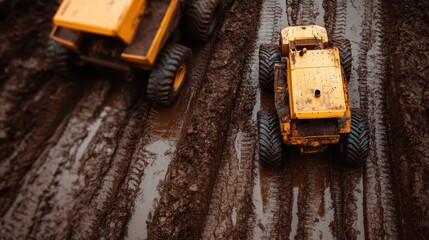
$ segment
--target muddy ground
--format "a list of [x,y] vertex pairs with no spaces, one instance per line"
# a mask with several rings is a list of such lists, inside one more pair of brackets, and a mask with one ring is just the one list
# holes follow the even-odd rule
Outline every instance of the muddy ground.
[[[320,0],[292,0],[226,1],[221,25],[213,38],[205,44],[188,43],[194,52],[194,69],[182,95],[176,104],[168,108],[154,106],[144,98],[145,76],[138,76],[135,82],[124,82],[120,74],[95,67],[80,68],[69,78],[63,78],[52,73],[45,62],[45,52],[52,16],[60,1],[48,0],[32,2],[0,0],[0,239],[307,239],[429,239],[429,156],[427,152],[429,120],[429,4],[424,1]],[[258,165],[256,115],[258,109],[274,107],[272,96],[258,90],[258,49],[260,44],[278,42],[278,30],[289,25],[318,24],[326,27],[332,40],[348,37],[351,41],[353,64],[349,86],[352,106],[365,114],[369,123],[371,152],[365,166],[350,168],[339,163],[333,151],[315,155],[301,155],[295,150],[289,151],[281,169],[265,169]]]

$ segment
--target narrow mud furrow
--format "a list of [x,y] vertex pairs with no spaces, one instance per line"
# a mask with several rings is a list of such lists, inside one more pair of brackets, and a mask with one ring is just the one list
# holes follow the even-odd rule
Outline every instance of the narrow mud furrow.
[[161,239],[166,237],[194,239],[199,237],[203,230],[204,219],[208,211],[210,198],[220,164],[223,149],[233,104],[236,97],[243,72],[244,63],[248,56],[248,51],[242,51],[249,48],[251,41],[254,37],[255,27],[248,24],[250,22],[257,22],[260,1],[243,1],[241,2],[234,2],[219,33],[218,41],[215,45],[207,77],[199,93],[189,120],[186,124],[181,137],[177,145],[177,151],[170,164],[164,184],[159,203],[154,213],[153,219],[149,224],[149,238]]
[[251,238],[249,226],[249,219],[253,213],[252,198],[251,192],[252,192],[254,177],[253,173],[255,148],[256,144],[256,134],[252,117],[252,111],[256,101],[256,87],[251,81],[247,74],[244,74],[234,109],[225,146],[229,146],[224,149],[221,164],[214,188],[210,205],[202,237],[204,239],[223,239],[227,238],[238,239]]
[[[103,236],[107,213],[115,204],[113,200],[116,195],[121,184],[127,173],[131,155],[134,150],[140,131],[144,128],[140,124],[144,122],[146,110],[142,108],[138,111],[132,111],[137,97],[141,96],[141,92],[137,91],[138,87],[134,83],[121,85],[114,90],[108,100],[106,105],[96,121],[96,125],[94,130],[93,135],[86,139],[80,147],[84,149],[78,157],[81,159],[81,164],[77,164],[76,169],[79,174],[74,183],[72,195],[74,199],[66,215],[70,216],[70,223],[64,234],[70,234],[72,238],[82,239],[86,238],[90,238],[94,239],[98,236]],[[75,229],[80,229],[80,232],[72,231]],[[139,117],[130,117],[137,115]]]
[[[113,209],[108,213],[104,231],[102,235],[109,239],[114,238],[120,238],[126,235],[128,239],[147,238],[147,227],[146,223],[150,220],[158,201],[159,196],[158,192],[162,185],[162,180],[164,179],[180,133],[187,118],[189,112],[189,108],[193,101],[197,91],[201,84],[205,74],[216,37],[216,33],[200,50],[194,51],[195,56],[193,69],[186,87],[177,102],[173,106],[166,108],[151,106],[145,123],[145,130],[139,134],[140,138],[133,153],[127,174],[115,199],[115,204]],[[141,109],[146,103],[143,102],[138,104],[137,109]]]
[[[268,172],[261,170],[256,156],[253,161],[255,162],[253,194],[253,204],[255,207],[255,215],[252,219],[253,230],[252,235],[252,239],[270,239],[274,237],[283,236],[290,230],[288,222],[289,216],[289,202],[284,199],[292,195],[289,194],[281,194],[282,188],[291,189],[291,187],[286,187],[286,184],[292,185],[291,178],[283,177],[282,171]],[[255,40],[256,48],[251,57],[249,66],[248,77],[252,81],[252,85],[257,89],[256,103],[253,107],[253,112],[252,116],[253,122],[252,126],[256,131],[257,127],[257,112],[262,108],[271,107],[272,99],[272,95],[261,92],[258,85],[259,47],[262,44],[278,44],[280,37],[280,30],[287,25],[286,13],[286,4],[284,1],[272,0],[264,0],[261,10],[261,18],[257,39]],[[257,142],[256,134],[255,138]]]
[[[46,211],[57,210],[50,207],[54,193],[66,191],[65,185],[60,190],[56,187],[59,183],[57,177],[67,166],[75,162],[75,157],[70,155],[70,147],[82,141],[88,133],[88,129],[90,125],[90,121],[98,111],[103,102],[102,97],[109,93],[110,86],[105,83],[99,82],[92,87],[88,93],[76,107],[68,121],[63,123],[65,127],[60,127],[54,134],[52,138],[53,142],[52,146],[48,145],[33,164],[34,170],[26,174],[22,181],[18,194],[13,203],[1,220],[2,229],[0,234],[6,239],[21,239],[30,237],[34,227],[39,224]],[[73,180],[66,177],[61,180],[66,180]],[[62,220],[62,225],[67,223]],[[17,227],[21,231],[15,231]],[[57,221],[61,220],[59,217]]]
[[316,23],[316,19],[319,12],[316,11],[315,6],[314,0],[284,0],[287,4],[287,16],[289,23],[290,26],[301,25],[309,25],[314,24]]
[[[429,239],[429,183],[429,155],[427,149],[429,145],[429,63],[429,27],[427,23],[429,19],[429,2],[425,1],[410,2],[406,1],[383,1],[383,17],[387,20],[382,23],[387,33],[384,37],[384,42],[390,42],[385,45],[386,57],[387,78],[386,85],[388,101],[387,113],[390,121],[389,135],[391,144],[394,172],[399,200],[397,206],[401,214],[400,222],[403,227],[399,229],[400,235],[403,239]],[[392,37],[397,40],[392,42]]]
[[[22,110],[42,95],[44,94],[49,77],[44,71],[34,71],[31,73],[17,74],[10,78],[4,83],[0,93],[0,102],[2,103],[0,107],[0,140],[2,143],[0,146],[0,162],[14,154],[16,150],[15,146],[19,140],[23,140],[28,130],[28,125],[22,123],[25,119],[17,117],[23,114]],[[42,61],[39,58],[39,62],[35,62],[34,68]]]
[[[55,1],[51,0],[44,3],[36,2],[30,6],[26,1],[4,1],[3,6],[0,10],[0,20],[2,23],[0,27],[0,100],[0,161],[13,154],[13,146],[9,145],[7,141],[13,141],[23,137],[19,123],[14,122],[15,116],[19,115],[21,106],[26,101],[28,101],[38,94],[40,89],[45,85],[49,78],[46,73],[46,67],[44,63],[44,47],[46,43],[49,29],[48,19],[41,17],[51,13],[54,9],[48,6],[56,5]],[[29,27],[35,25],[39,26],[37,28]]]
[[[330,239],[333,237],[329,226],[334,219],[330,214],[326,214],[333,209],[327,209],[328,202],[325,202],[325,186],[329,186],[330,176],[329,177],[330,162],[325,161],[329,158],[325,156],[315,155],[313,156],[301,156],[300,162],[295,161],[295,163],[303,165],[303,184],[299,186],[298,203],[298,224],[296,239]],[[327,192],[329,194],[329,188]]]
[[371,138],[370,144],[371,148],[370,155],[366,164],[364,179],[365,193],[366,237],[370,239],[376,239],[381,238],[394,239],[398,239],[398,223],[396,206],[396,197],[394,193],[391,165],[387,135],[387,120],[385,117],[385,98],[383,94],[384,90],[385,70],[385,58],[383,53],[382,38],[381,6],[379,2],[366,1],[364,5],[365,7],[365,18],[363,24],[361,48],[359,71],[359,80],[361,88],[361,107],[367,113]]
[[[364,237],[364,224],[362,215],[363,211],[362,203],[363,195],[362,189],[359,183],[362,176],[360,173],[361,168],[349,168],[340,165],[336,166],[332,166],[331,194],[333,197],[333,204],[335,211],[335,221],[333,225],[333,230],[334,234],[337,239],[355,239]],[[348,21],[348,1],[324,1],[325,13],[325,25],[332,40],[347,38],[351,41],[352,52],[352,56],[359,48],[358,44],[355,40],[355,36],[351,36],[347,35],[346,28],[352,28],[351,24],[357,24],[352,21]],[[354,70],[349,81],[350,100],[353,108],[353,102],[359,102],[360,96],[359,91],[350,88],[356,82]],[[351,66],[356,69],[356,64]],[[337,159],[334,155],[332,159]],[[353,61],[354,64],[358,61]]]
[[66,115],[73,109],[76,103],[75,99],[79,99],[84,91],[79,91],[77,87],[79,83],[56,80],[51,80],[39,94],[37,98],[27,102],[21,111],[25,112],[25,118],[16,118],[23,132],[23,139],[17,139],[11,143],[15,146],[13,154],[5,159],[0,164],[0,188],[4,197],[0,201],[2,201],[0,215],[4,214],[17,192],[19,183],[25,174],[30,171],[33,164],[43,151],[42,150],[52,145],[53,142],[49,140],[61,123]]

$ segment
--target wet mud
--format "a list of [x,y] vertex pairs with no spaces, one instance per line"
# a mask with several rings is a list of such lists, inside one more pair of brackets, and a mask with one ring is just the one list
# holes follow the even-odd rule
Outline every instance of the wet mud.
[[[155,107],[145,99],[145,75],[137,77],[143,81],[123,82],[120,74],[95,67],[79,68],[69,79],[54,75],[45,63],[45,51],[51,24],[51,17],[60,1],[49,0],[33,2],[0,0],[0,239],[429,239],[429,183],[428,160],[429,94],[428,3],[421,1],[289,0],[225,1],[221,25],[212,39],[205,44],[186,42],[194,52],[194,67],[189,81],[177,104],[167,108]],[[353,61],[349,86],[352,107],[366,115],[370,130],[370,155],[365,165],[351,168],[340,163],[332,148],[321,154],[302,155],[295,149],[286,149],[283,167],[271,170],[258,165],[256,112],[274,106],[272,94],[260,91],[258,87],[258,53],[260,44],[279,43],[279,29],[298,24],[318,24],[326,27],[332,41],[348,38],[351,44]]]

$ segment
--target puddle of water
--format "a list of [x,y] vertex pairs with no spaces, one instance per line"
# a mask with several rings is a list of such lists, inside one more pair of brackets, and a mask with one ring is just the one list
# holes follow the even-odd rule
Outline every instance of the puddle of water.
[[363,207],[364,201],[363,187],[364,189],[363,182],[363,177],[362,170],[361,168],[359,178],[359,182],[358,186],[353,193],[355,198],[357,199],[356,205],[358,206],[357,213],[357,222],[355,222],[354,229],[358,230],[357,237],[358,240],[363,240],[365,239],[364,220],[364,211]]
[[132,239],[134,240],[147,238],[147,230],[146,223],[152,210],[157,203],[159,197],[159,193],[157,189],[159,182],[164,179],[171,159],[171,156],[175,149],[175,142],[171,141],[158,140],[148,145],[148,146],[144,149],[150,153],[147,155],[152,155],[156,156],[150,164],[145,168],[145,172],[141,182],[138,196],[136,202],[136,209],[129,223],[127,239]]
[[316,12],[316,20],[315,24],[318,25],[323,26],[325,25],[324,20],[325,11],[322,4],[323,4],[323,0],[316,0],[314,1],[314,5]]
[[[90,125],[87,129],[88,133],[86,137],[82,142],[77,149],[76,155],[75,157],[76,161],[79,161],[82,157],[98,130],[101,125],[102,122],[107,115],[111,108],[109,107],[105,107],[105,108],[95,122]],[[74,150],[74,147],[70,148]]]
[[232,211],[231,217],[233,225],[235,226],[237,221],[237,212],[235,206]]
[[290,239],[294,239],[297,233],[299,219],[298,216],[298,203],[299,187],[293,187],[293,199],[292,212],[291,231],[289,238]]
[[334,239],[334,237],[330,227],[331,222],[334,220],[334,210],[333,206],[331,193],[330,188],[329,186],[325,187],[325,189],[323,193],[323,200],[321,203],[317,218],[317,224],[315,225],[315,229],[318,229],[317,230],[312,237],[312,239]]
[[360,108],[360,97],[359,88],[358,75],[357,71],[359,64],[359,58],[358,58],[360,50],[361,35],[362,29],[361,25],[363,20],[364,12],[363,1],[359,1],[351,0],[347,2],[347,20],[346,33],[346,37],[350,40],[352,49],[352,68],[351,75],[349,83],[349,88],[351,104],[352,108]]
[[235,142],[234,143],[234,147],[236,154],[236,156],[239,162],[238,166],[238,170],[237,170],[239,173],[241,166],[241,157],[242,149],[243,133],[240,129],[236,136]]

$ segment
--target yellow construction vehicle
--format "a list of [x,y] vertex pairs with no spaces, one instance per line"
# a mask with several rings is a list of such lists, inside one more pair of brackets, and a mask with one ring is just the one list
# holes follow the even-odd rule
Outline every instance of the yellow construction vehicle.
[[[356,111],[351,111],[346,75],[343,66],[351,67],[350,62],[342,62],[338,48],[329,44],[326,28],[314,25],[287,27],[281,31],[281,45],[261,45],[259,55],[259,83],[261,88],[270,92],[274,92],[275,110],[262,110],[258,113],[259,127],[259,158],[262,165],[271,166],[279,166],[282,162],[284,149],[284,142],[288,146],[298,146],[301,153],[315,153],[324,151],[328,145],[336,145],[345,163],[352,165],[360,164],[367,159],[369,148],[369,142],[367,125],[363,116]],[[347,59],[351,61],[350,53],[344,53]]]
[[49,45],[47,55],[48,62],[54,70],[62,74],[70,74],[71,70],[76,63],[87,62],[125,72],[128,79],[132,78],[137,69],[150,70],[150,74],[148,79],[147,98],[161,105],[169,105],[173,103],[182,89],[192,67],[192,52],[189,48],[178,43],[183,36],[190,40],[205,41],[212,35],[218,21],[218,11],[221,5],[221,0],[69,0],[63,0],[53,19],[54,27],[50,36],[52,40]]

